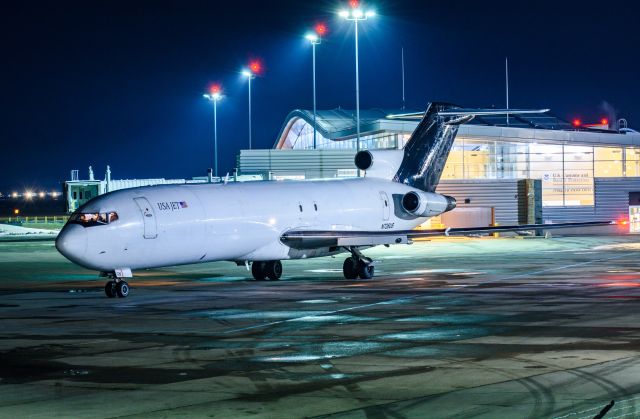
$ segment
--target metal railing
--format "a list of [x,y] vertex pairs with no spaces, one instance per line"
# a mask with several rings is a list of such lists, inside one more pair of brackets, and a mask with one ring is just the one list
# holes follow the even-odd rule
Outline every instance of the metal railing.
[[12,217],[0,217],[0,223],[14,224],[18,224],[22,225],[27,224],[64,224],[68,220],[69,216],[16,216]]

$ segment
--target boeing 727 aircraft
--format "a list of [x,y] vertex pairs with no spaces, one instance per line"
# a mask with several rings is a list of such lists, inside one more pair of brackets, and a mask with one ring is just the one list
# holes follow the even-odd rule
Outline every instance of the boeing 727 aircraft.
[[437,235],[467,234],[602,225],[610,222],[573,223],[417,231],[413,229],[432,217],[454,209],[457,201],[435,191],[459,126],[476,115],[538,113],[545,110],[469,110],[442,103],[431,103],[403,151],[360,151],[355,158],[356,166],[367,174],[362,178],[320,181],[261,182],[185,185],[166,185],[120,190],[94,198],[73,214],[56,239],[56,248],[68,259],[84,267],[101,272],[108,280],[104,290],[108,297],[127,297],[130,288],[125,279],[132,277],[133,270],[216,261],[231,261],[250,267],[255,280],[278,280],[282,274],[281,260],[320,257],[346,252],[351,254],[343,262],[344,277],[348,279],[368,279],[374,276],[374,264],[361,251],[372,246],[410,243],[413,238]]

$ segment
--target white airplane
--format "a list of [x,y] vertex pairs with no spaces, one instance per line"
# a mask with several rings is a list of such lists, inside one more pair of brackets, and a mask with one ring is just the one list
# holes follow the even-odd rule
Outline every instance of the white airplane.
[[368,279],[374,276],[374,264],[361,250],[377,245],[408,244],[413,238],[437,235],[467,234],[602,225],[611,223],[601,222],[468,228],[422,231],[413,230],[429,218],[454,209],[456,205],[454,198],[434,193],[459,126],[477,115],[540,113],[547,110],[467,110],[440,103],[431,103],[403,151],[391,150],[360,151],[355,158],[356,166],[367,174],[363,178],[317,181],[263,182],[186,185],[164,185],[120,190],[94,198],[73,214],[56,239],[56,249],[70,260],[109,278],[104,290],[108,297],[127,297],[130,288],[125,279],[131,278],[133,270],[216,261],[232,261],[250,268],[256,280],[278,280],[282,274],[281,260],[320,257],[346,252],[352,254],[344,260],[343,272],[346,279]]

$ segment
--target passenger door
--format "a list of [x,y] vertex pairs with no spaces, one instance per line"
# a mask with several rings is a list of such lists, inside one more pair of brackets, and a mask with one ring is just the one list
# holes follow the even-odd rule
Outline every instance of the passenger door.
[[144,239],[155,239],[157,236],[157,221],[152,207],[147,199],[143,197],[135,198],[134,199],[141,212],[143,218],[144,230]]
[[390,216],[390,204],[387,193],[383,191],[380,191],[380,198],[383,209],[383,221],[388,221]]

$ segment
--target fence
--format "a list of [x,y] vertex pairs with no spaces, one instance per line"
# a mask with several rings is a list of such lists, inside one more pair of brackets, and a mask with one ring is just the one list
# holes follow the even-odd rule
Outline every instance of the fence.
[[63,224],[68,220],[69,216],[17,216],[13,217],[0,217],[0,223],[17,224],[22,224],[20,225],[29,224]]

